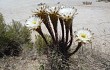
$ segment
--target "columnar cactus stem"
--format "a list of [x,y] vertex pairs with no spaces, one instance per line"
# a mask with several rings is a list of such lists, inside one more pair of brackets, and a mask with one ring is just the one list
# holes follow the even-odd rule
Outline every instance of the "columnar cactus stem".
[[49,32],[53,40],[54,42],[55,40],[55,39],[51,26],[48,18],[48,14],[47,13],[43,13],[40,15],[39,13],[38,15],[42,20]]

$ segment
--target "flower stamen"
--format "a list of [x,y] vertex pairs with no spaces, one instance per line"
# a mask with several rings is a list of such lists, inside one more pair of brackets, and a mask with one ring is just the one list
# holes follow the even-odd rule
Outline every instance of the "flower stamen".
[[31,22],[34,24],[36,24],[36,21]]
[[88,36],[86,34],[82,33],[81,36],[82,38],[86,38]]

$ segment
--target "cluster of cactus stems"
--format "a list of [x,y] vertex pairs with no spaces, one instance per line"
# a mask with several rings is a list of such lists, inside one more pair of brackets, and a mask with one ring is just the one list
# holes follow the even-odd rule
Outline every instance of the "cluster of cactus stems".
[[[52,54],[52,50],[53,51],[57,52],[58,56],[60,56],[62,60],[62,64],[64,64],[68,67],[66,69],[65,66],[63,66],[59,65],[59,68],[57,67],[55,68],[55,66],[52,66],[52,62],[51,60],[53,59],[49,59],[51,62],[50,70],[69,70],[69,63],[66,62],[69,61],[69,57],[76,53],[81,46],[82,46],[82,42],[78,42],[78,44],[75,50],[72,51],[74,52],[70,52],[69,50],[72,44],[73,40],[73,21],[75,14],[76,16],[77,9],[69,7],[71,9],[70,12],[68,12],[67,11],[67,15],[63,14],[65,15],[62,15],[63,13],[60,14],[59,11],[60,10],[64,8],[66,7],[63,7],[63,8],[58,6],[59,7],[54,7],[50,9],[46,6],[44,5],[38,9],[37,8],[37,12],[36,10],[33,15],[42,19],[42,21],[46,27],[52,39],[52,43],[50,45],[48,42],[45,37],[43,32],[42,31],[41,26],[37,27],[35,30],[41,35],[48,47],[49,48],[47,52],[49,53],[47,54],[49,58],[49,54],[51,57],[53,55],[50,55],[51,52]],[[58,32],[58,20],[60,21],[61,29],[62,32],[61,33],[63,34],[59,35]],[[71,10],[75,10],[74,11],[73,13],[73,11],[71,12]],[[70,14],[69,16],[68,13]],[[51,23],[50,21],[51,19]],[[55,69],[57,68],[59,69]],[[53,63],[54,65],[54,62]]]
[[[65,66],[58,68],[62,70],[62,69],[67,70],[69,70],[69,66],[66,62],[68,59],[69,61],[69,57],[78,51],[78,50],[81,46],[81,42],[80,42],[75,50],[71,53],[68,51],[71,45],[72,45],[73,39],[73,33],[72,26],[73,18],[76,12],[76,9],[75,12],[71,12],[74,13],[72,17],[71,15],[71,18],[69,18],[70,16],[68,15],[67,19],[65,19],[59,16],[61,15],[58,13],[60,8],[56,11],[50,13],[46,11],[47,6],[46,8],[46,6],[43,6],[35,12],[34,11],[34,15],[40,17],[45,25],[52,38],[52,42],[53,40],[52,44],[49,44],[44,35],[40,26],[35,30],[42,36],[42,37],[50,49],[51,47],[53,51],[55,47],[56,48],[58,49],[54,51],[59,52],[63,55],[62,58],[62,59],[67,60],[63,63],[67,65],[68,65],[68,68],[63,67]],[[62,37],[58,37],[58,27],[57,29],[58,23],[58,18],[60,21],[62,33]],[[56,69],[53,65],[51,68],[52,69]],[[54,31],[52,31],[52,28],[51,23],[53,26]],[[58,8],[56,7],[53,9],[55,10]],[[49,19],[50,17],[51,22],[50,24]],[[70,39],[69,41],[69,37],[70,35]],[[65,14],[64,16],[66,16]],[[65,34],[67,35],[64,35]]]

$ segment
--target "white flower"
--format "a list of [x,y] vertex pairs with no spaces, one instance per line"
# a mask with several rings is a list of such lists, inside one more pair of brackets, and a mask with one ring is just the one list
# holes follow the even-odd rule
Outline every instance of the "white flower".
[[26,26],[30,28],[28,29],[36,29],[41,25],[42,21],[39,17],[33,17],[29,18],[26,22]]
[[77,41],[84,42],[84,43],[92,41],[91,40],[92,35],[91,32],[88,30],[87,30],[83,29],[85,30],[80,30],[76,32]]
[[47,10],[45,10],[49,7],[46,5],[42,5],[40,6],[34,11],[33,12],[34,15],[37,15],[43,13],[47,13]]
[[42,5],[40,6],[39,6],[38,10],[41,11],[45,11],[48,6],[46,5]]
[[62,17],[64,19],[73,19],[73,17],[77,10],[75,8],[67,7],[68,8],[64,7],[60,9],[58,13],[59,13],[60,17]]
[[48,13],[52,14],[53,13],[57,13],[58,12],[60,8],[57,6],[52,6],[54,7],[49,7],[47,10]]

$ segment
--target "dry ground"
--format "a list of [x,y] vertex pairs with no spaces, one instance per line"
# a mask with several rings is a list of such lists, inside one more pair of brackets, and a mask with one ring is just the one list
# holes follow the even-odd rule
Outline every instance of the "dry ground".
[[[92,46],[90,45],[88,45],[84,46],[83,50],[81,49],[76,55],[72,57],[72,61],[71,61],[73,65],[74,69],[79,70],[110,70],[110,50],[109,44],[110,42],[110,7],[110,3],[100,2],[95,2],[95,0],[90,0],[93,1],[92,5],[83,5],[82,2],[86,0],[18,0],[20,1],[14,0],[0,0],[0,12],[3,13],[4,16],[7,23],[10,23],[12,19],[19,21],[20,21],[23,23],[24,23],[26,19],[30,16],[31,16],[32,12],[31,11],[35,9],[39,3],[46,3],[51,6],[57,4],[57,2],[61,2],[59,3],[69,6],[74,6],[78,11],[78,16],[77,14],[73,22],[74,23],[73,28],[75,32],[76,30],[85,27],[83,28],[88,28],[94,33],[94,37]],[[25,57],[23,60],[23,57],[10,57],[8,58],[0,59],[0,70],[38,70],[38,60],[34,60],[30,58],[32,57]],[[33,35],[34,37],[34,32]],[[44,27],[43,29],[45,29]],[[34,56],[33,54],[32,56]],[[59,31],[60,33],[60,30]],[[5,69],[6,68],[8,69]]]

